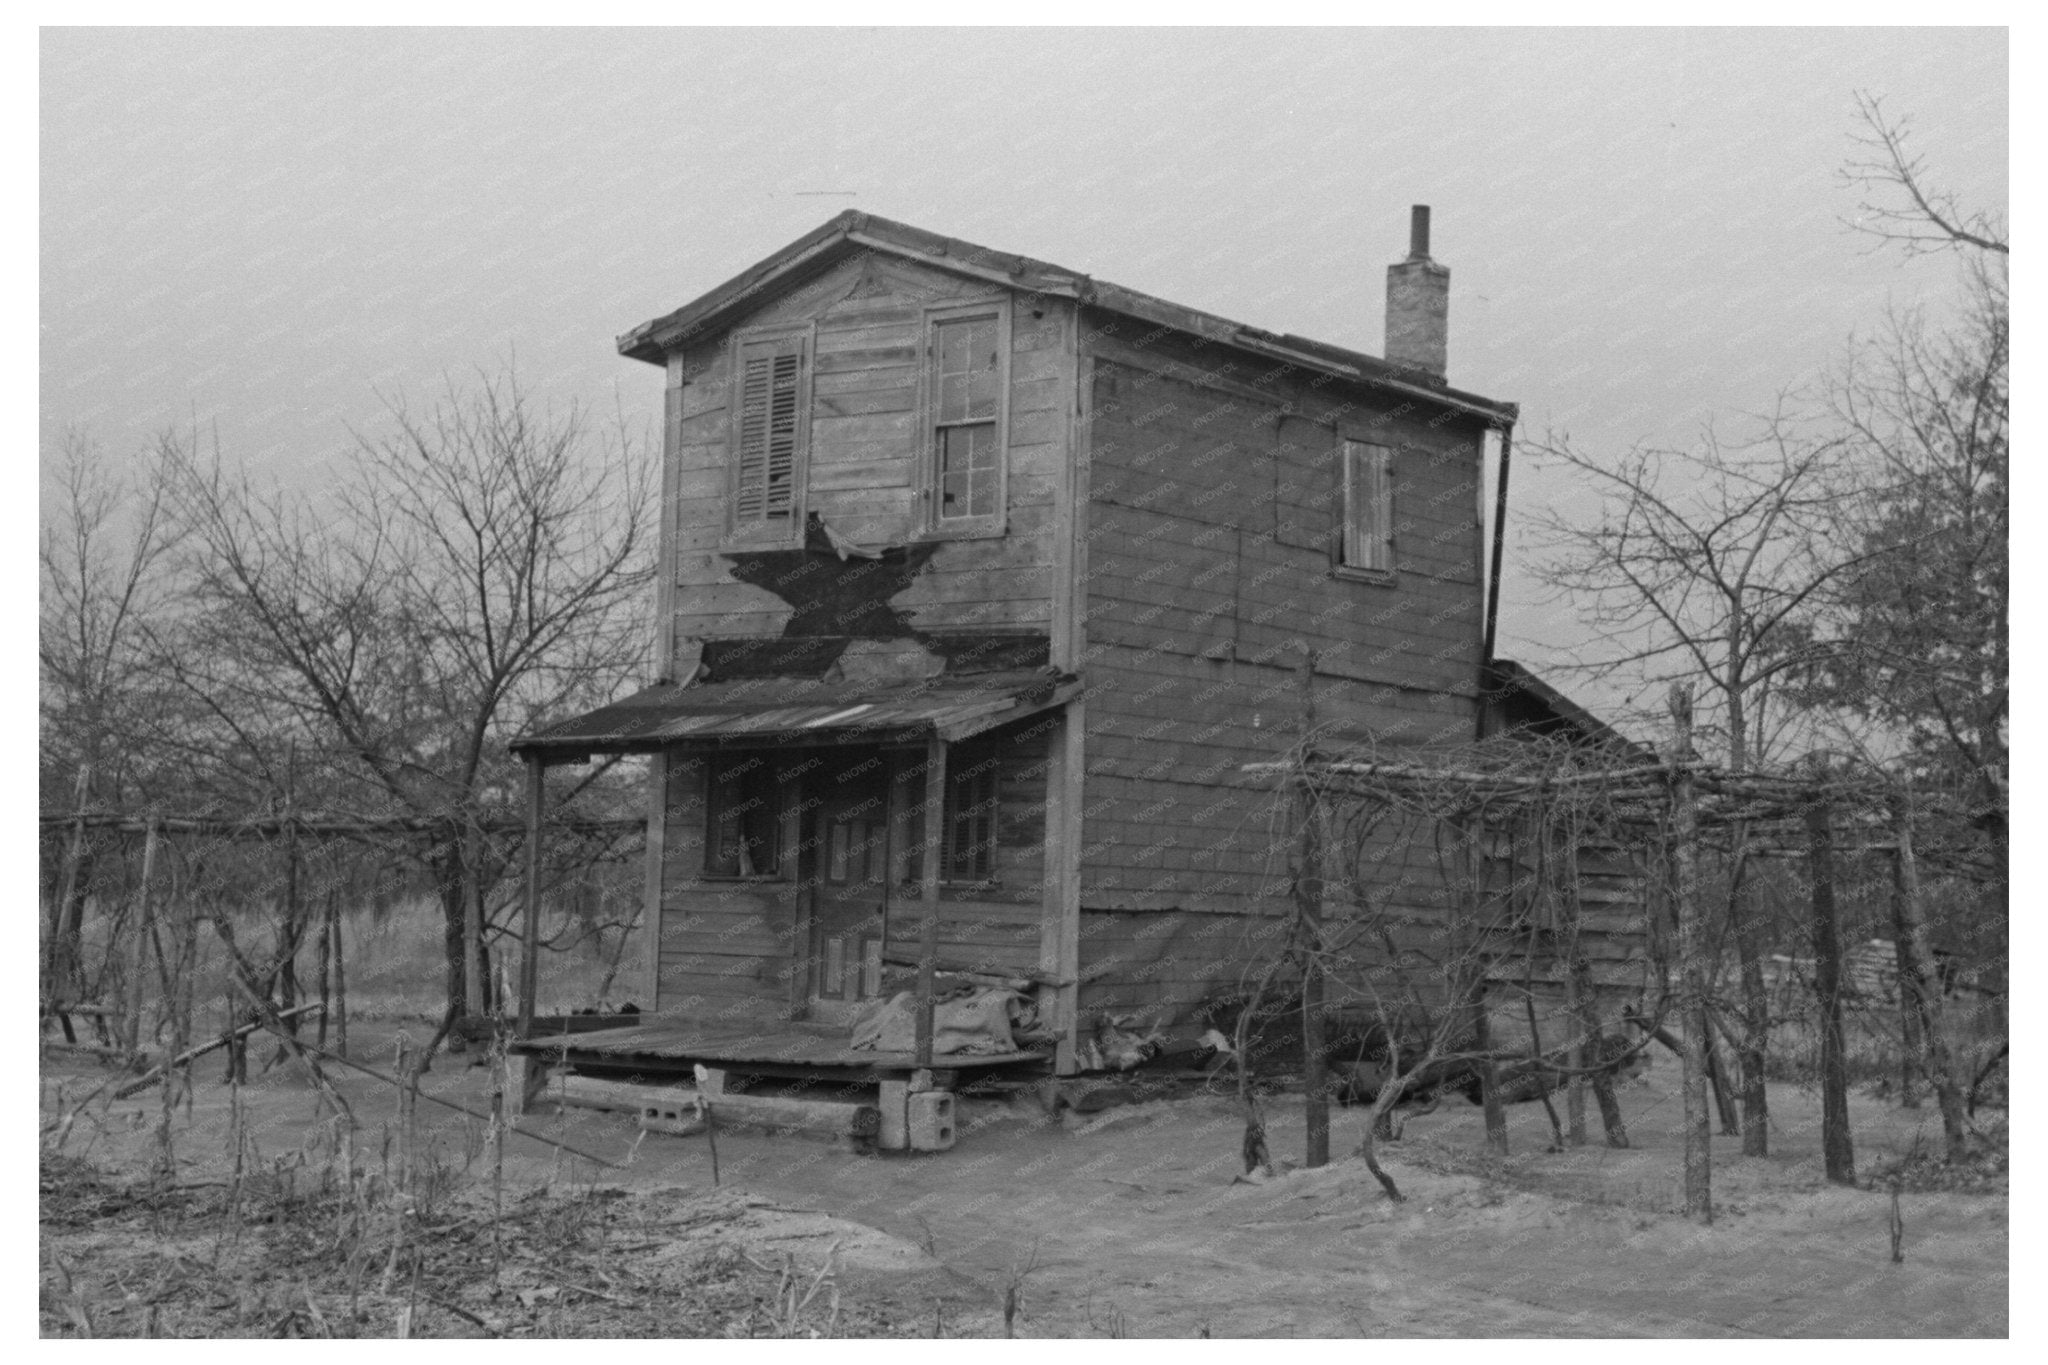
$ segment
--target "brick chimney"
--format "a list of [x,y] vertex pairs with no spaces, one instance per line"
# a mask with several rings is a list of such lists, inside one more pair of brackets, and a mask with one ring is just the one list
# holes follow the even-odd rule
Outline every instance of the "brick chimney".
[[1387,278],[1385,359],[1392,363],[1424,371],[1441,378],[1446,374],[1447,356],[1448,268],[1432,260],[1429,254],[1430,207],[1416,204],[1411,210],[1411,243],[1407,259],[1388,268]]

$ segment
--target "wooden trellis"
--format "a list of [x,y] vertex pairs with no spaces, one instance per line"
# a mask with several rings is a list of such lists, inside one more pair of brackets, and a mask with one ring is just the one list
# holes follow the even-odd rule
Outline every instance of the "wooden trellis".
[[[1847,1183],[1855,1177],[1847,1113],[1842,1017],[1842,952],[1835,900],[1836,861],[1847,852],[1888,854],[1895,870],[1903,1012],[1921,1023],[1953,1153],[1961,1150],[1961,1098],[1931,1019],[1938,996],[1932,978],[1932,953],[1917,881],[1916,812],[1909,785],[1885,771],[1813,767],[1791,772],[1737,772],[1701,761],[1692,747],[1690,696],[1674,688],[1672,740],[1663,756],[1506,736],[1454,748],[1323,751],[1308,737],[1286,761],[1249,765],[1246,773],[1282,783],[1292,793],[1298,942],[1304,945],[1304,977],[1341,981],[1347,917],[1326,904],[1334,887],[1360,907],[1373,895],[1390,895],[1391,859],[1357,867],[1370,834],[1402,821],[1458,855],[1438,863],[1447,883],[1444,930],[1460,950],[1445,955],[1444,995],[1469,1019],[1464,1045],[1482,1069],[1490,1142],[1505,1149],[1492,1069],[1502,1054],[1487,1037],[1483,968],[1474,965],[1514,936],[1498,934],[1502,920],[1517,924],[1533,977],[1538,943],[1548,931],[1576,1034],[1568,1054],[1535,1060],[1574,1077],[1600,1070],[1583,1064],[1580,1049],[1600,1037],[1577,933],[1584,922],[1578,864],[1589,847],[1636,857],[1641,865],[1645,938],[1656,977],[1655,1015],[1667,999],[1676,1005],[1683,1063],[1687,1212],[1711,1217],[1706,1087],[1715,1052],[1706,999],[1707,955],[1698,873],[1700,852],[1741,842],[1751,855],[1805,858],[1812,888],[1810,925],[1820,1020],[1824,1151],[1829,1179]],[[1497,856],[1504,837],[1511,869],[1519,848],[1532,849],[1539,871],[1526,885],[1497,889],[1490,923],[1471,903],[1488,892],[1477,863]],[[1311,1165],[1316,1132],[1328,1130],[1322,1088],[1310,1084]],[[1527,910],[1540,901],[1568,901],[1546,931]],[[1966,876],[1987,874],[1973,859],[1951,856],[1946,864]],[[1305,1044],[1312,1053],[1322,1028],[1305,1013]],[[1349,851],[1354,867],[1330,867],[1335,851]],[[1573,1095],[1574,1133],[1581,1132],[1582,1100]],[[1654,1032],[1656,1019],[1633,1015]]]

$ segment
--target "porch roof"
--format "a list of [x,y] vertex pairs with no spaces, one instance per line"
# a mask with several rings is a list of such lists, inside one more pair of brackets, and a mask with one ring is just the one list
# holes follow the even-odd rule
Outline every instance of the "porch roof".
[[573,762],[594,754],[649,753],[680,746],[715,746],[740,742],[798,745],[912,742],[934,734],[950,743],[1060,704],[1081,693],[1080,679],[1048,668],[939,676],[914,682],[835,682],[797,678],[742,679],[723,683],[656,685],[612,704],[538,730],[512,741],[512,752],[550,762]]

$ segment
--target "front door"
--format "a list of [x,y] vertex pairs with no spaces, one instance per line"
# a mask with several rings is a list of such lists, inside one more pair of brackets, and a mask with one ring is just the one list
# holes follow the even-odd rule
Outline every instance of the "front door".
[[891,765],[879,750],[832,750],[830,759],[806,776],[803,840],[805,881],[810,895],[811,1017],[826,1022],[846,1022],[880,995],[891,861],[889,793]]

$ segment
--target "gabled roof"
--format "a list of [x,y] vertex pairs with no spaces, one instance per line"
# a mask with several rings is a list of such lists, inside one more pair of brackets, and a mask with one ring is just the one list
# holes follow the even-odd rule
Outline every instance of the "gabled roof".
[[883,252],[931,267],[1034,293],[1063,298],[1168,327],[1311,371],[1371,385],[1497,421],[1514,422],[1519,407],[1451,388],[1437,376],[1355,351],[1288,334],[1277,334],[1115,285],[1050,263],[998,251],[850,209],[680,309],[634,328],[617,339],[620,352],[629,357],[661,365],[666,352],[684,341],[721,330],[768,296],[862,252]]

